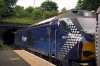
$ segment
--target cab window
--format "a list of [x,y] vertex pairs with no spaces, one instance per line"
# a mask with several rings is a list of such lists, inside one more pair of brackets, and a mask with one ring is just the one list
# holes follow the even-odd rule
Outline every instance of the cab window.
[[71,31],[66,22],[64,21],[60,21],[60,24],[63,30],[66,31],[71,32]]

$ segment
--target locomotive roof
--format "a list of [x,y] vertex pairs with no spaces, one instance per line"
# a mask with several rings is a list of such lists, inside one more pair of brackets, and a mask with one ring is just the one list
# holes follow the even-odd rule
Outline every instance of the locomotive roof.
[[42,24],[52,21],[52,19],[56,18],[55,17],[51,17],[51,18],[41,21],[37,23],[33,24],[27,27],[30,27]]
[[53,20],[54,20],[58,19],[63,18],[75,17],[80,16],[90,16],[95,17],[95,14],[90,11],[84,10],[80,10],[76,11],[71,11],[67,13],[65,13],[55,17]]
[[51,21],[56,20],[62,18],[67,18],[80,16],[90,16],[95,17],[95,14],[89,11],[85,10],[79,10],[77,11],[73,10],[75,11],[70,11],[70,12],[59,15],[45,20],[39,22],[31,25],[27,27],[32,27],[38,25],[50,22]]

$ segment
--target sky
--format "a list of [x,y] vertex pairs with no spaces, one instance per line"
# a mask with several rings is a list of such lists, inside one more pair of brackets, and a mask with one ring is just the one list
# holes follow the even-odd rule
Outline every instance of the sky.
[[[64,6],[67,10],[74,8],[76,5],[78,1],[79,0],[51,0],[56,3],[57,3],[57,4],[59,8],[58,7],[59,12]],[[18,0],[17,5],[24,6],[24,8],[27,8],[29,6],[34,6],[34,1],[35,1],[35,7],[39,7],[40,6],[42,2],[46,1],[46,0]]]

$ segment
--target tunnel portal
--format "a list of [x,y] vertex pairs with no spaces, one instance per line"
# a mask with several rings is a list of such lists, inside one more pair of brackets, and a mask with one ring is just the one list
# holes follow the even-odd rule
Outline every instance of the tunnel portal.
[[10,45],[14,44],[14,40],[15,34],[13,33],[19,29],[20,28],[12,28],[14,29],[10,29],[3,33],[3,35],[2,39],[4,43],[4,44],[9,45]]

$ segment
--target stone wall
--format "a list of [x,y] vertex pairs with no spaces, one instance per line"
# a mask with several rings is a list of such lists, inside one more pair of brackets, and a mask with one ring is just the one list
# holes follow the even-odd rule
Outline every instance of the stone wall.
[[30,25],[31,24],[27,24],[17,23],[12,23],[4,22],[0,22],[0,39],[2,39],[3,35],[4,32],[10,30],[10,29],[19,28],[24,28]]

